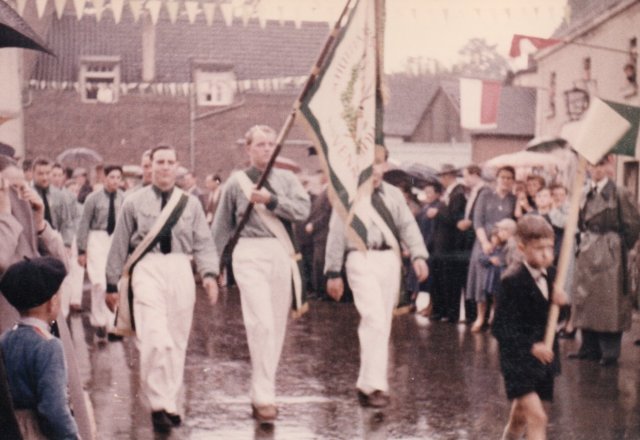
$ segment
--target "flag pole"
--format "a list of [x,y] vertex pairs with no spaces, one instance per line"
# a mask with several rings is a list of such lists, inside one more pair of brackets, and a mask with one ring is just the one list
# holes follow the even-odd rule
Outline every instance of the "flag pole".
[[[278,134],[276,141],[276,146],[261,176],[256,185],[256,189],[260,189],[264,185],[273,166],[282,148],[285,139],[293,125],[299,105],[313,85],[328,53],[332,46],[342,26],[342,22],[348,11],[352,0],[347,0],[346,4],[327,39],[299,95],[293,104],[292,109]],[[231,260],[231,255],[235,246],[240,238],[240,234],[246,224],[253,209],[255,203],[250,202],[236,228],[233,235],[224,248],[220,261],[220,270],[221,272],[227,262]]]
[[[587,160],[578,152],[578,165],[572,186],[569,211],[566,219],[562,245],[559,257],[556,276],[554,283],[554,290],[564,290],[566,283],[571,255],[574,247],[575,237],[577,230],[578,219],[584,183],[586,176],[586,168]],[[552,351],[555,337],[560,308],[558,305],[552,302],[550,306],[544,340],[545,346]]]

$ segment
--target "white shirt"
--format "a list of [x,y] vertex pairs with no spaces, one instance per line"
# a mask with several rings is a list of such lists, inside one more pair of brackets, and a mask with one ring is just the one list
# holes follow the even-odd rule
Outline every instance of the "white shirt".
[[549,298],[548,284],[546,276],[548,275],[546,269],[538,269],[534,268],[525,261],[524,260],[524,264],[530,273],[540,291],[541,291],[546,300],[550,299]]

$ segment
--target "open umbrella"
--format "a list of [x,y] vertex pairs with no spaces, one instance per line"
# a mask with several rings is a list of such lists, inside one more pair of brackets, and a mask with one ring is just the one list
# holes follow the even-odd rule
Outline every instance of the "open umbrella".
[[92,149],[81,147],[65,149],[61,154],[58,155],[56,160],[65,167],[76,168],[82,167],[88,169],[104,162],[102,156]]
[[0,47],[16,47],[37,50],[53,55],[53,52],[49,49],[35,32],[17,13],[12,7],[2,0],[0,0]]

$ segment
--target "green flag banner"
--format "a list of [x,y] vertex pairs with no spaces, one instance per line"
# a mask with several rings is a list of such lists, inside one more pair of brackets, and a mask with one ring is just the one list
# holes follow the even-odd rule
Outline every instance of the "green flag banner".
[[329,193],[332,206],[348,226],[348,235],[360,249],[366,249],[366,224],[353,212],[357,202],[370,198],[372,190],[372,170],[376,141],[381,142],[382,127],[379,50],[381,33],[378,29],[381,23],[380,14],[376,13],[381,6],[381,0],[358,0],[350,13],[346,24],[341,30],[324,64],[318,73],[316,81],[301,101],[298,111],[308,128],[329,179]]
[[637,150],[640,121],[640,107],[632,106],[605,100],[604,102],[630,123],[630,128],[626,133],[613,147],[610,152],[616,154],[625,155],[635,157]]

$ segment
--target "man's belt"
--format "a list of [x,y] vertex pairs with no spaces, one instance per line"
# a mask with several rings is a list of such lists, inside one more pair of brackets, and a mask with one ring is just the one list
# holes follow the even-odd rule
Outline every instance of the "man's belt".
[[387,244],[385,243],[381,243],[383,244],[377,244],[371,245],[367,248],[370,250],[377,251],[384,251],[393,249]]

